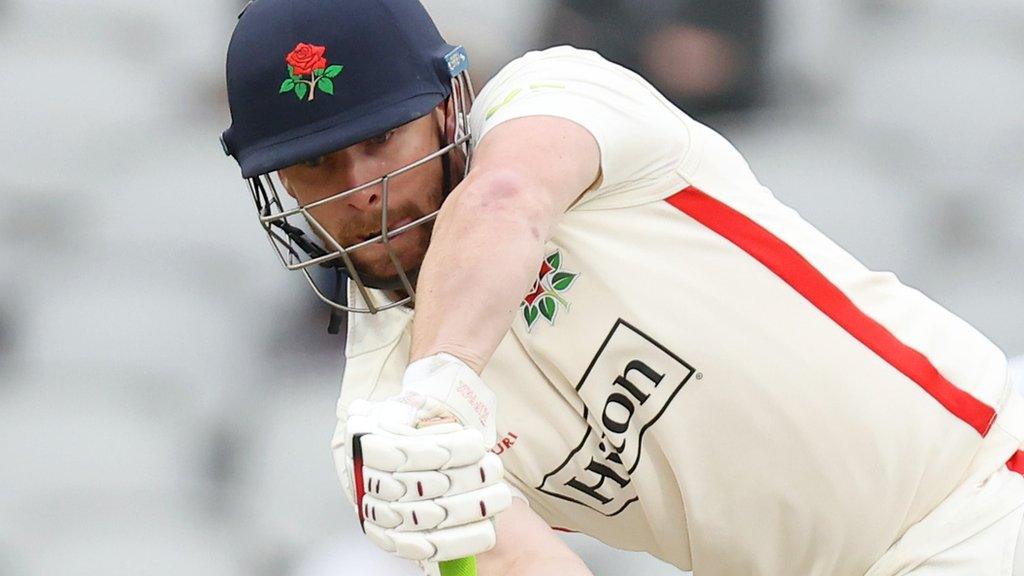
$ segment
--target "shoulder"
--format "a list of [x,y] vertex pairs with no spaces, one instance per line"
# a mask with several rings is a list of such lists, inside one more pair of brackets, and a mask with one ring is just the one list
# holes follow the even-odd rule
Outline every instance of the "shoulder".
[[556,67],[565,66],[574,62],[602,66],[616,66],[596,52],[591,50],[581,49],[565,45],[534,51],[530,51],[506,64],[485,87],[484,92],[488,88],[518,74],[550,66]]
[[[564,90],[569,88],[569,83],[634,85],[636,89],[648,85],[641,77],[619,65],[607,60],[596,52],[568,46],[559,46],[543,50],[529,52],[505,65],[484,87],[478,96],[479,101],[486,102],[516,98],[538,92]],[[473,113],[479,115],[494,114],[492,108],[474,107]]]
[[[598,145],[601,177],[599,184],[585,199],[588,203],[603,196],[624,194],[639,201],[647,199],[650,194],[633,194],[639,189],[672,189],[678,179],[672,175],[688,155],[690,148],[690,119],[638,74],[605,59],[596,52],[562,46],[529,53],[509,63],[481,91],[470,116],[470,128],[474,146],[479,145],[493,129],[505,122],[529,116],[562,118],[584,128]],[[671,185],[661,186],[664,180],[672,180]]]

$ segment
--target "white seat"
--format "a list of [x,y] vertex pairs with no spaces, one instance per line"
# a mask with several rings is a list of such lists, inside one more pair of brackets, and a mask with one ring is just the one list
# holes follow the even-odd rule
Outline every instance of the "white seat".
[[294,569],[290,570],[287,576],[331,576],[352,575],[395,576],[422,576],[422,572],[414,562],[396,557],[378,548],[361,533],[333,538],[309,549],[299,558]]
[[[243,546],[233,538],[230,532],[207,520],[193,510],[183,509],[180,502],[170,501],[133,502],[128,507],[119,507],[114,503],[84,512],[78,507],[64,511],[61,523],[50,528],[45,535],[38,534],[21,558],[26,574],[73,576],[137,576],[141,574],[148,576],[231,576],[251,574],[258,566],[248,564]],[[55,510],[51,513],[55,516],[61,511]]]
[[[326,534],[336,534],[356,526],[333,465],[330,443],[335,424],[336,386],[295,386],[283,388],[261,399],[259,412],[254,413],[248,423],[252,426],[244,434],[243,452],[239,456],[239,513],[250,519],[249,526],[256,537],[298,550],[316,543]],[[292,374],[293,380],[323,381],[328,378],[336,381],[339,374],[298,373]]]
[[41,506],[65,499],[100,497],[105,495],[147,493],[170,495],[195,489],[202,476],[203,455],[196,430],[180,417],[179,407],[156,401],[134,388],[132,381],[123,379],[121,375],[77,369],[64,371],[52,368],[45,372],[39,372],[8,380],[0,395],[0,458],[5,471],[0,476],[0,510]]

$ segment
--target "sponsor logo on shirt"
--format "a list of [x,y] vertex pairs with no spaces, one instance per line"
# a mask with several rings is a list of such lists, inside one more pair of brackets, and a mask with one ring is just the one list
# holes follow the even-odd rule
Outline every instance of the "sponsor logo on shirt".
[[683,388],[696,373],[695,369],[665,347],[626,322],[618,319],[576,388],[585,405],[584,418],[589,424],[582,440],[561,465],[546,476],[538,489],[546,494],[585,506],[607,516],[619,514],[638,499],[631,483],[631,475],[640,463],[643,436],[657,421]]

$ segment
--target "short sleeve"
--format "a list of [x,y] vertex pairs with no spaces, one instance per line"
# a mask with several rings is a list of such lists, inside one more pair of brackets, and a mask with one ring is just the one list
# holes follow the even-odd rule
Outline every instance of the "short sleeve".
[[677,191],[690,153],[690,120],[637,74],[604,59],[594,52],[567,47],[559,47],[539,52],[531,52],[506,66],[481,92],[473,107],[470,122],[476,144],[484,140],[491,129],[509,120],[531,116],[554,116],[569,120],[588,130],[598,143],[601,153],[601,177],[598,183],[577,205],[582,205],[614,197],[615,202],[628,204],[664,198]]

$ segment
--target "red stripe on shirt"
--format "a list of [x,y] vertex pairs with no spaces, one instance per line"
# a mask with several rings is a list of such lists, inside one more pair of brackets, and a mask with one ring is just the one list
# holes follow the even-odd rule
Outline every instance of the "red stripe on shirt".
[[1007,468],[1011,470],[1020,474],[1024,475],[1024,451],[1018,451],[1007,461]]
[[861,311],[845,294],[793,248],[751,219],[696,188],[690,187],[667,199],[668,203],[728,240],[760,262],[851,335],[900,372],[916,383],[954,415],[975,429],[983,436],[987,434],[995,418],[995,410],[954,385],[942,376],[934,366],[924,355],[903,343],[884,327]]

